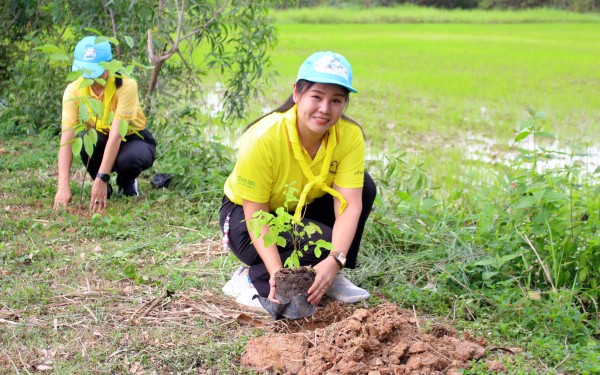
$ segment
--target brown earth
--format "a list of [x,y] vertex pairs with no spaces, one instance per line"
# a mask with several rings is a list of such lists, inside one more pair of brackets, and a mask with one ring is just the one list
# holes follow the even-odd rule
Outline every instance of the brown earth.
[[[419,320],[413,311],[403,310],[391,304],[383,304],[371,309],[357,308],[353,312],[343,305],[328,300],[326,305],[309,319],[283,322],[273,326],[273,333],[249,340],[241,359],[242,364],[262,371],[272,371],[283,374],[315,375],[326,374],[363,374],[367,375],[408,374],[458,374],[458,369],[469,368],[471,360],[486,356],[486,341],[482,338],[476,339],[466,332],[460,339],[454,328],[437,324],[429,325],[427,329],[423,329],[424,321]],[[492,373],[498,370],[488,367]]]

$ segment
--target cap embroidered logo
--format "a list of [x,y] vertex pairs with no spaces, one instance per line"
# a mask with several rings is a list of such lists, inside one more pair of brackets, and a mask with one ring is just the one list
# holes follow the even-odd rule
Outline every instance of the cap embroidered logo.
[[314,70],[318,72],[337,75],[347,80],[348,80],[348,71],[347,69],[338,58],[330,56],[325,56],[317,61],[314,65]]
[[83,59],[89,61],[91,61],[95,59],[96,57],[96,49],[92,47],[88,47],[85,51],[83,55]]
[[352,69],[348,61],[340,54],[330,51],[324,52],[316,52],[309,56],[301,66],[298,72],[297,81],[301,79],[316,83],[331,84],[335,84],[346,88],[351,92],[355,93],[358,91],[352,87]]

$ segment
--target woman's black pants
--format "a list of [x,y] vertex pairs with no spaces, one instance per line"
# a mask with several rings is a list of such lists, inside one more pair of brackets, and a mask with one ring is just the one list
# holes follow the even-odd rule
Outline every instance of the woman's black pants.
[[[125,186],[139,176],[141,172],[151,167],[156,157],[156,143],[154,138],[148,128],[136,134],[132,134],[125,137],[126,141],[121,143],[119,149],[112,171],[117,173],[117,177],[116,181],[118,186]],[[100,167],[108,138],[105,134],[98,132],[98,141],[90,158],[82,147],[80,155],[84,165],[92,179],[95,179]]]

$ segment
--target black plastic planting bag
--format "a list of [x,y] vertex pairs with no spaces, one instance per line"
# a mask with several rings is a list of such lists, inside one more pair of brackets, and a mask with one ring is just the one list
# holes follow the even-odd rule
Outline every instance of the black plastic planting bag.
[[271,316],[276,320],[283,318],[294,319],[301,319],[312,315],[317,311],[316,307],[307,301],[308,295],[307,293],[301,293],[293,297],[286,303],[282,302],[278,304],[272,302],[267,298],[257,295],[253,298],[258,298],[260,303]]

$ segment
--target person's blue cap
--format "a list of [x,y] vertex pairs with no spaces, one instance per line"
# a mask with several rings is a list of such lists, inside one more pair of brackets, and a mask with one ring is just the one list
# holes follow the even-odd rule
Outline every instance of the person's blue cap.
[[297,81],[301,79],[317,83],[335,84],[347,88],[350,92],[357,93],[357,90],[352,87],[352,69],[350,63],[341,55],[334,52],[329,51],[325,52],[317,52],[308,57],[301,66],[298,73]]
[[74,53],[74,60],[72,68],[72,71],[82,71],[85,78],[97,78],[103,74],[105,68],[98,64],[112,60],[111,44],[106,40],[99,43],[95,42],[97,36],[87,36],[77,43]]

